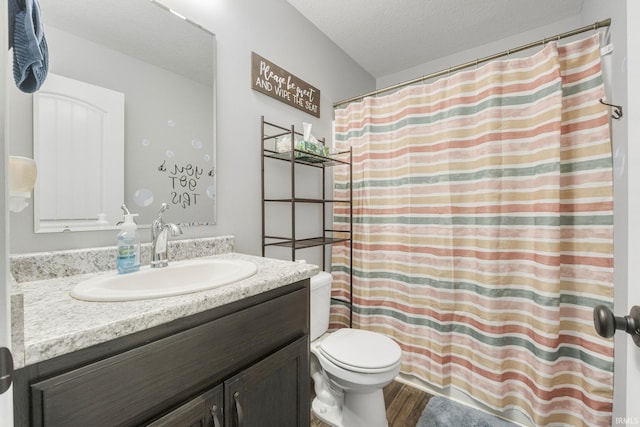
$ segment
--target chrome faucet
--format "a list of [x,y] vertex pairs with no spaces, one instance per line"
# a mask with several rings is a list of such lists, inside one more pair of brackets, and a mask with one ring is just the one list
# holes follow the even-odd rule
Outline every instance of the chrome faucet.
[[158,216],[151,225],[152,249],[152,253],[151,268],[167,267],[168,263],[167,249],[168,237],[168,233],[170,230],[172,236],[182,235],[182,230],[177,224],[169,223],[165,223],[162,217],[163,212],[167,210],[169,207],[167,203],[163,203],[160,209]]

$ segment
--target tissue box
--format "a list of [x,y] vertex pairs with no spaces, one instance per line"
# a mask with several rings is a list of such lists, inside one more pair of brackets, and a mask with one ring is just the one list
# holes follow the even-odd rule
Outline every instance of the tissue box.
[[[297,150],[303,151],[317,155],[326,157],[330,154],[330,150],[322,144],[314,142],[306,141],[301,141],[295,144]],[[322,163],[326,161],[326,159],[307,155],[303,153],[298,152],[297,151],[295,155],[296,159],[310,163]]]
[[[296,150],[302,151],[326,157],[330,155],[330,149],[319,142],[296,140],[294,144]],[[285,136],[276,140],[276,151],[279,153],[287,152],[291,151],[290,136]],[[316,157],[304,155],[304,153],[296,152],[295,157],[301,160],[315,163],[324,161],[324,159],[320,159]]]
[[323,156],[329,156],[329,148],[320,143],[308,141],[300,141],[295,144],[296,149],[307,152]]

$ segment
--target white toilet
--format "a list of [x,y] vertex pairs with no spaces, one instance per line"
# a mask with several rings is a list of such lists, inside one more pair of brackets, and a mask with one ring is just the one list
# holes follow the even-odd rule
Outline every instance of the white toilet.
[[382,389],[399,374],[401,359],[401,350],[398,344],[384,335],[372,331],[344,328],[329,334],[324,334],[328,330],[332,276],[328,273],[323,272],[311,278],[311,311],[310,315],[311,365],[311,373],[315,388],[316,396],[312,403],[312,411],[320,420],[334,427],[388,427]]

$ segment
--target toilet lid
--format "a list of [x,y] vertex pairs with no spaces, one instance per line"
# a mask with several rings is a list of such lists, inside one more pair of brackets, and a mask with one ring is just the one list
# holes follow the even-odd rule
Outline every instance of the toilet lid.
[[358,372],[366,372],[383,371],[399,363],[401,356],[401,350],[398,344],[391,339],[379,333],[363,330],[344,328],[334,332],[321,342],[319,347],[322,354],[337,365],[345,369]]

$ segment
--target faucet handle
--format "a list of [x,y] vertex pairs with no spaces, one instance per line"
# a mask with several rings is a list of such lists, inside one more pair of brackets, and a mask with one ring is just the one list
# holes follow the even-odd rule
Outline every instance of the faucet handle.
[[164,212],[169,209],[169,205],[166,203],[162,203],[158,214],[158,218],[161,218],[163,213]]

